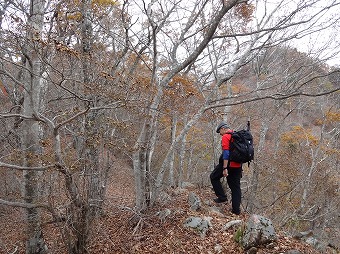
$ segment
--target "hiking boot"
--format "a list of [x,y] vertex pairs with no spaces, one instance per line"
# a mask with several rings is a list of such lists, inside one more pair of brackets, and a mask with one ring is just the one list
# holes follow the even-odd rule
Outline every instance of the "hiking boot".
[[218,198],[217,198],[213,200],[215,201],[213,202],[218,203],[223,203],[229,201],[225,198],[226,199]]
[[236,215],[240,215],[240,211],[235,211],[231,209],[230,212]]

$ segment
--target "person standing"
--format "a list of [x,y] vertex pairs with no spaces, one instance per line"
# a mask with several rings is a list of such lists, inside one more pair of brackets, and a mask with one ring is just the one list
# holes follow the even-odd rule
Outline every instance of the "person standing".
[[219,159],[219,162],[210,175],[210,180],[217,198],[213,200],[217,203],[222,203],[228,200],[220,180],[223,176],[227,178],[227,183],[231,191],[232,208],[231,212],[237,215],[240,214],[241,195],[240,180],[242,176],[242,164],[237,162],[231,161],[229,160],[231,135],[232,131],[226,122],[221,122],[218,126],[216,130],[222,137],[221,146],[222,144],[222,153]]

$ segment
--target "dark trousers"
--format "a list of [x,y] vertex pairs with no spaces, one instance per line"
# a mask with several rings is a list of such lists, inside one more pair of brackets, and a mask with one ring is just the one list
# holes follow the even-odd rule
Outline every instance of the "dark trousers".
[[[232,207],[232,211],[236,213],[240,213],[241,195],[240,180],[242,176],[242,167],[236,168],[232,168],[228,167],[228,171],[227,182],[229,187],[231,191]],[[216,196],[222,200],[226,200],[228,198],[227,197],[224,191],[220,180],[223,176],[223,159],[222,154],[219,159],[219,162],[210,175],[211,184],[212,184]]]

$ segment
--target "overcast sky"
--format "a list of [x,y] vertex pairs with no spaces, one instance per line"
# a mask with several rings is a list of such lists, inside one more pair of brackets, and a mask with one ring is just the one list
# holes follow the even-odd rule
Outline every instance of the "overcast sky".
[[[270,1],[262,0],[252,0],[256,7],[255,13],[256,21],[261,21],[265,15],[271,13],[279,6],[281,7],[274,12],[277,19],[286,15],[290,11],[295,9],[303,4],[307,4],[315,2],[314,6],[306,11],[299,14],[298,18],[303,19],[313,18],[313,27],[309,27],[310,24],[306,25],[304,24],[297,27],[294,29],[303,29],[298,38],[285,43],[291,47],[295,47],[299,51],[307,53],[313,57],[321,59],[328,59],[326,62],[330,65],[334,66],[340,64],[340,14],[340,0],[268,0]],[[327,6],[331,5],[333,4],[332,8],[323,9]],[[290,32],[294,33],[293,28]],[[286,33],[290,31],[285,31]]]

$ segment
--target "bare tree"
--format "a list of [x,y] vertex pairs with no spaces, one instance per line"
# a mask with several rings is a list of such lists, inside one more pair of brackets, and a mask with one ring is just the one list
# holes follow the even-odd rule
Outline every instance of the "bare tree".
[[[320,86],[319,82],[332,73],[336,76],[338,69],[332,70],[323,65],[304,59],[302,68],[297,67],[296,60],[299,56],[288,55],[289,59],[281,66],[275,62],[292,40],[313,34],[336,25],[337,19],[327,19],[327,14],[339,5],[336,1],[293,1],[279,1],[272,5],[264,1],[253,3],[240,0],[160,1],[122,1],[120,6],[118,2],[85,0],[75,3],[66,1],[52,2],[32,1],[29,18],[26,23],[24,14],[16,16],[6,8],[8,2],[1,6],[2,35],[0,73],[1,83],[10,99],[0,113],[1,124],[14,134],[18,128],[23,128],[22,141],[13,142],[23,147],[17,154],[23,155],[23,160],[6,155],[0,156],[0,167],[26,172],[26,202],[17,202],[0,199],[2,204],[23,206],[34,215],[38,215],[41,208],[47,209],[61,229],[63,238],[70,253],[85,253],[92,222],[100,211],[105,198],[105,180],[110,168],[108,161],[114,153],[125,156],[132,161],[135,181],[135,207],[138,211],[148,208],[157,202],[157,197],[165,187],[164,180],[168,173],[172,184],[177,181],[181,186],[188,146],[190,150],[190,166],[198,159],[195,146],[199,141],[192,138],[189,131],[210,128],[223,118],[238,126],[256,110],[251,107],[261,108],[260,134],[255,136],[259,141],[258,151],[262,152],[265,147],[273,119],[288,119],[289,111],[281,112],[292,99],[297,110],[304,103],[302,98],[328,95],[340,90],[336,82]],[[55,186],[58,181],[65,183],[65,191],[56,205],[47,198],[41,198],[38,206],[32,204],[38,199],[40,179],[51,176],[53,181],[49,182],[51,192],[64,190]],[[242,70],[259,58],[269,55],[271,59],[249,76],[247,82],[239,78]],[[303,206],[307,209],[319,156],[316,156],[311,171],[310,183],[306,187],[305,202]],[[259,172],[253,172],[254,202],[262,205],[263,201],[258,194],[264,186],[256,186]],[[39,234],[31,239],[42,239],[38,216],[33,216],[36,220],[30,224]],[[204,169],[213,163],[213,159],[201,159]],[[4,29],[4,16],[14,23]],[[16,10],[25,12],[25,5],[15,5]],[[279,130],[275,140],[281,145],[279,135],[286,125]],[[207,145],[202,153],[212,152],[212,148]],[[176,176],[176,161],[180,167]],[[42,241],[38,248],[46,249]],[[262,166],[260,159],[256,166]],[[209,140],[213,130],[209,130]],[[271,110],[265,113],[268,106]]]
[[[115,109],[118,101],[105,99],[99,102],[98,96],[99,92],[87,96],[89,87],[95,84],[94,74],[97,70],[93,60],[96,53],[92,48],[93,41],[92,22],[95,16],[92,12],[92,1],[84,1],[79,7],[61,2],[49,13],[50,4],[43,1],[32,1],[29,6],[21,5],[15,6],[14,10],[26,12],[26,6],[29,10],[27,24],[7,28],[6,43],[1,45],[1,79],[14,107],[0,113],[1,120],[19,119],[14,122],[14,128],[22,128],[22,149],[17,152],[23,155],[23,159],[18,161],[6,155],[1,157],[0,167],[24,172],[24,202],[13,202],[1,199],[2,204],[27,208],[28,236],[27,253],[45,253],[47,249],[42,233],[40,215],[42,207],[50,214],[58,224],[69,253],[84,253],[88,242],[91,226],[102,205],[109,165],[105,160],[109,158],[107,149],[103,149],[105,142],[101,143],[107,125],[102,127],[103,117],[99,111]],[[81,13],[81,20],[61,16],[69,10],[74,13]],[[47,191],[42,189],[43,184],[50,175],[52,180],[49,184],[49,196],[43,196]],[[71,23],[82,23],[78,39]],[[51,194],[55,191],[62,194],[60,200],[54,200]],[[58,181],[64,181],[67,193],[59,189]],[[23,89],[23,106],[21,112],[20,93]],[[16,60],[17,54],[22,60],[22,64]],[[53,152],[54,159],[44,149]],[[9,11],[5,16],[15,18]],[[21,25],[24,17],[17,17]],[[14,51],[21,47],[22,52]],[[23,36],[26,28],[28,34]],[[45,172],[54,168],[52,172]],[[13,45],[10,41],[18,43]],[[83,43],[80,47],[78,41]]]
[[[34,0],[30,2],[30,10],[27,23],[28,29],[27,39],[23,51],[26,64],[24,74],[25,78],[23,82],[24,93],[23,114],[26,118],[23,122],[22,131],[22,149],[24,152],[23,165],[26,167],[41,166],[41,161],[40,157],[42,152],[40,144],[41,136],[41,129],[40,124],[36,117],[43,106],[46,86],[42,75],[44,72],[42,61],[40,57],[41,53],[41,45],[43,25],[45,0]],[[47,253],[47,247],[45,244],[41,227],[39,211],[36,207],[27,208],[28,234],[28,239],[26,253]],[[39,172],[32,170],[28,170],[24,172],[24,201],[30,204],[36,203],[39,198],[40,189],[39,186]]]

